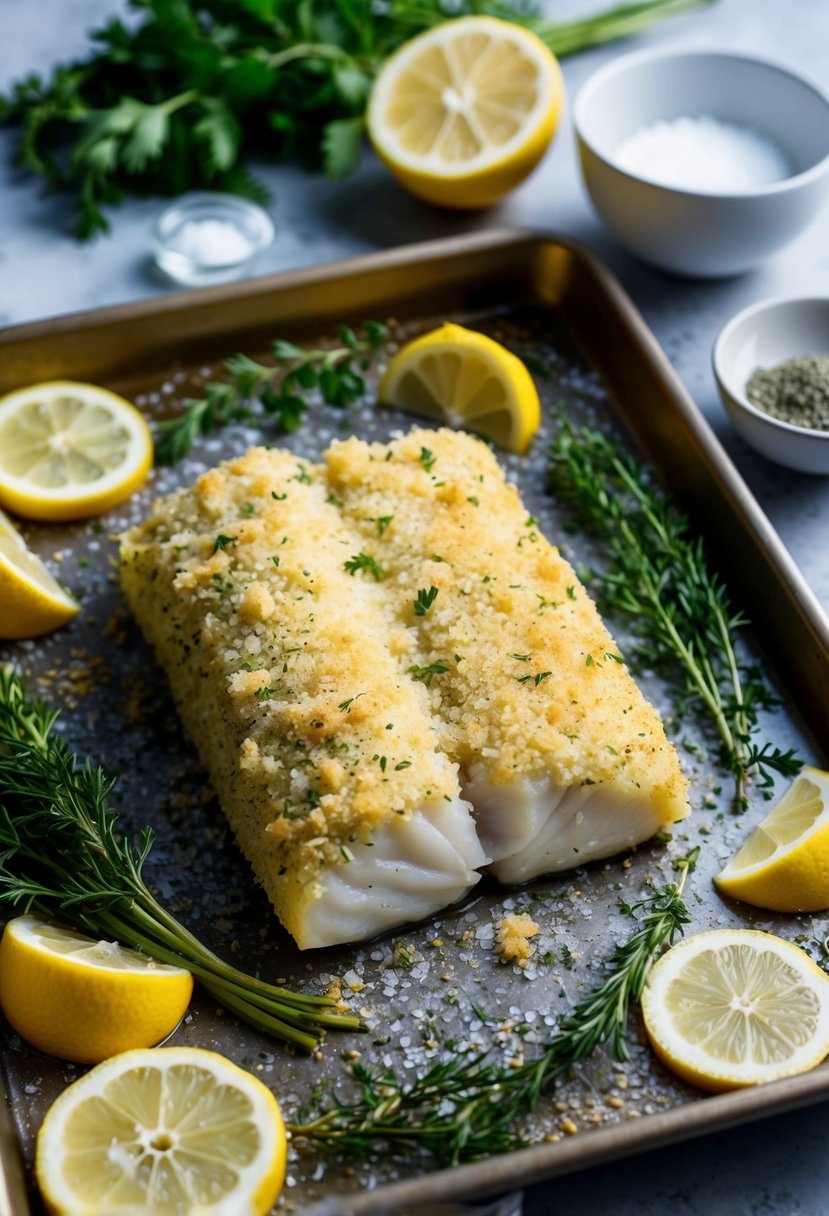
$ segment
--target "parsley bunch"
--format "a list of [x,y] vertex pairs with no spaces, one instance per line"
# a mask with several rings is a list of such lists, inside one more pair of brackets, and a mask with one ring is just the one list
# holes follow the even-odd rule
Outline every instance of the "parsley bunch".
[[387,57],[407,39],[452,16],[486,12],[533,28],[554,53],[563,55],[637,32],[659,18],[698,5],[706,0],[636,0],[583,20],[556,23],[540,16],[529,0],[395,0],[323,0],[315,5],[302,0],[127,0],[139,19],[126,23],[117,17],[90,35],[97,48],[83,60],[57,68],[45,79],[32,73],[16,83],[2,103],[0,117],[20,126],[19,161],[52,188],[70,188],[76,196],[76,232],[83,240],[109,228],[102,208],[119,203],[126,193],[172,195],[196,188],[227,190],[263,201],[268,193],[244,166],[249,152],[307,160],[336,178],[354,169],[360,158],[366,104],[374,78]]

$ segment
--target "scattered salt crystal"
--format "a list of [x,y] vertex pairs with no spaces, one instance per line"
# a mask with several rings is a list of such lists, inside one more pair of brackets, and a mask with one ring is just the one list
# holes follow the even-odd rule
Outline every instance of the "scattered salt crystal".
[[754,129],[720,121],[706,115],[660,121],[639,129],[623,141],[615,150],[614,161],[621,168],[655,183],[676,188],[714,193],[742,193],[779,181],[790,175],[791,167],[783,151],[769,138]]
[[233,224],[226,221],[214,219],[186,221],[169,242],[175,251],[195,263],[211,267],[234,264],[250,256],[253,251],[253,246],[249,238]]

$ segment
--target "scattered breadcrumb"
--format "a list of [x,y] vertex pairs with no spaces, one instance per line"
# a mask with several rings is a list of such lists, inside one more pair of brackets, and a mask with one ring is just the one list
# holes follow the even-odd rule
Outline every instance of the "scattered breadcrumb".
[[517,962],[518,967],[526,966],[527,962],[535,951],[529,940],[540,932],[539,927],[528,913],[519,913],[506,916],[498,922],[496,928],[495,950],[503,963]]

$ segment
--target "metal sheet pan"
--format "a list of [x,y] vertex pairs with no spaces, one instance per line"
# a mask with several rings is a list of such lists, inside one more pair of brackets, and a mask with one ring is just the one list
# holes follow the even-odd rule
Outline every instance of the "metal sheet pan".
[[[548,535],[561,536],[555,506],[543,493],[544,449],[555,411],[623,429],[692,516],[719,560],[736,602],[748,605],[754,622],[752,647],[775,674],[786,703],[768,724],[778,742],[823,763],[829,752],[829,624],[792,560],[621,288],[589,252],[566,240],[511,232],[494,232],[394,251],[335,265],[10,329],[0,334],[0,393],[32,381],[69,377],[103,383],[163,415],[235,349],[260,356],[271,338],[330,338],[339,322],[395,317],[398,341],[451,316],[547,358],[555,375],[540,385],[546,418],[532,457],[503,460]],[[84,610],[69,628],[46,639],[0,650],[22,668],[49,699],[64,701],[67,736],[75,747],[123,774],[120,810],[127,828],[149,820],[160,833],[147,874],[178,913],[214,946],[271,976],[320,990],[332,975],[357,975],[352,1005],[371,1009],[375,1030],[370,1039],[329,1038],[323,1062],[301,1059],[220,1015],[200,996],[175,1040],[213,1047],[260,1071],[292,1114],[321,1080],[347,1085],[340,1053],[350,1049],[412,1069],[430,1057],[432,1031],[527,1056],[557,1015],[588,984],[622,930],[615,902],[669,871],[670,851],[657,845],[510,893],[491,887],[430,922],[359,947],[300,956],[286,940],[249,881],[215,804],[204,799],[204,776],[184,743],[160,674],[128,622],[112,575],[108,535],[145,514],[154,492],[190,480],[197,470],[262,438],[249,428],[237,427],[205,443],[177,472],[161,472],[153,485],[101,524],[25,529],[32,545],[47,556],[60,553],[63,579],[85,592]],[[829,1092],[828,1068],[759,1089],[705,1099],[662,1072],[634,1036],[632,1063],[623,1069],[601,1055],[555,1091],[535,1121],[541,1144],[508,1156],[437,1173],[425,1159],[381,1166],[368,1173],[317,1170],[314,1161],[294,1161],[284,1210],[368,1213],[442,1199],[476,1197],[824,1098]],[[705,839],[705,852],[694,882],[696,929],[747,922],[747,914],[715,898],[709,880],[763,809],[762,804],[736,822],[727,809],[728,791],[712,796],[715,767],[694,757],[696,811],[675,847]],[[37,1126],[50,1100],[79,1070],[36,1054],[11,1036],[3,1055],[14,1126],[28,1166]],[[530,900],[553,962],[523,973],[501,966],[492,955],[487,929],[504,909],[523,907]],[[410,421],[393,414],[380,418],[369,404],[343,415],[315,406],[310,425],[284,443],[307,455],[343,429],[382,436]],[[9,1211],[25,1213],[24,1179],[1,1121],[0,1145]],[[749,922],[818,943],[826,931],[821,919],[758,916]],[[417,960],[411,972],[395,961],[394,945],[405,940]],[[646,691],[667,711],[664,692],[653,678]],[[581,557],[578,538],[571,538],[570,556]],[[562,1135],[564,1118],[580,1134]],[[490,1004],[479,1018],[482,991]]]

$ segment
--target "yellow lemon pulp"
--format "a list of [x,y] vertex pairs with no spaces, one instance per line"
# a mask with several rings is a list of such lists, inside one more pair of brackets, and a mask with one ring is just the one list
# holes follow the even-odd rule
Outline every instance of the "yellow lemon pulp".
[[829,977],[799,948],[772,935],[750,930],[718,930],[698,934],[675,945],[652,967],[642,999],[642,1011],[648,1036],[657,1055],[669,1068],[694,1085],[717,1092],[761,1083],[811,1069],[829,1053]]
[[524,28],[494,18],[473,16],[445,22],[405,43],[383,66],[374,85],[367,113],[368,133],[378,154],[405,188],[431,203],[456,208],[481,208],[491,205],[519,184],[539,163],[555,132],[564,101],[563,79],[557,60],[536,35]]
[[45,520],[73,520],[100,514],[124,502],[145,480],[152,463],[153,449],[151,434],[144,418],[129,402],[98,386],[64,380],[28,386],[0,398],[0,503],[24,517]]
[[48,1111],[37,1140],[35,1166],[38,1183],[49,1211],[60,1216],[88,1216],[104,1212],[109,1216],[132,1216],[144,1210],[158,1216],[265,1216],[275,1204],[285,1177],[286,1133],[276,1100],[264,1084],[217,1053],[193,1048],[161,1048],[126,1052],[104,1062],[67,1088]]
[[60,586],[40,559],[29,550],[20,534],[5,514],[0,510],[0,639],[30,638],[46,633],[68,622],[79,611],[79,605]]
[[522,361],[490,337],[454,324],[444,325],[409,343],[393,358],[381,380],[378,390],[380,404],[394,406],[453,427],[464,428],[487,437],[506,450],[522,453],[529,447],[541,421],[541,409],[538,394],[531,376]]
[[719,890],[732,897],[760,907],[784,912],[815,911],[829,909],[829,773],[807,766],[793,782],[766,818],[756,827],[742,847],[714,880]]
[[24,1039],[46,1053],[79,1062],[95,1063],[131,1048],[148,1047],[166,1038],[177,1026],[188,1007],[193,987],[192,975],[184,969],[155,962],[147,956],[113,943],[96,940],[27,914],[7,923],[0,944],[0,1007],[14,1030]]

